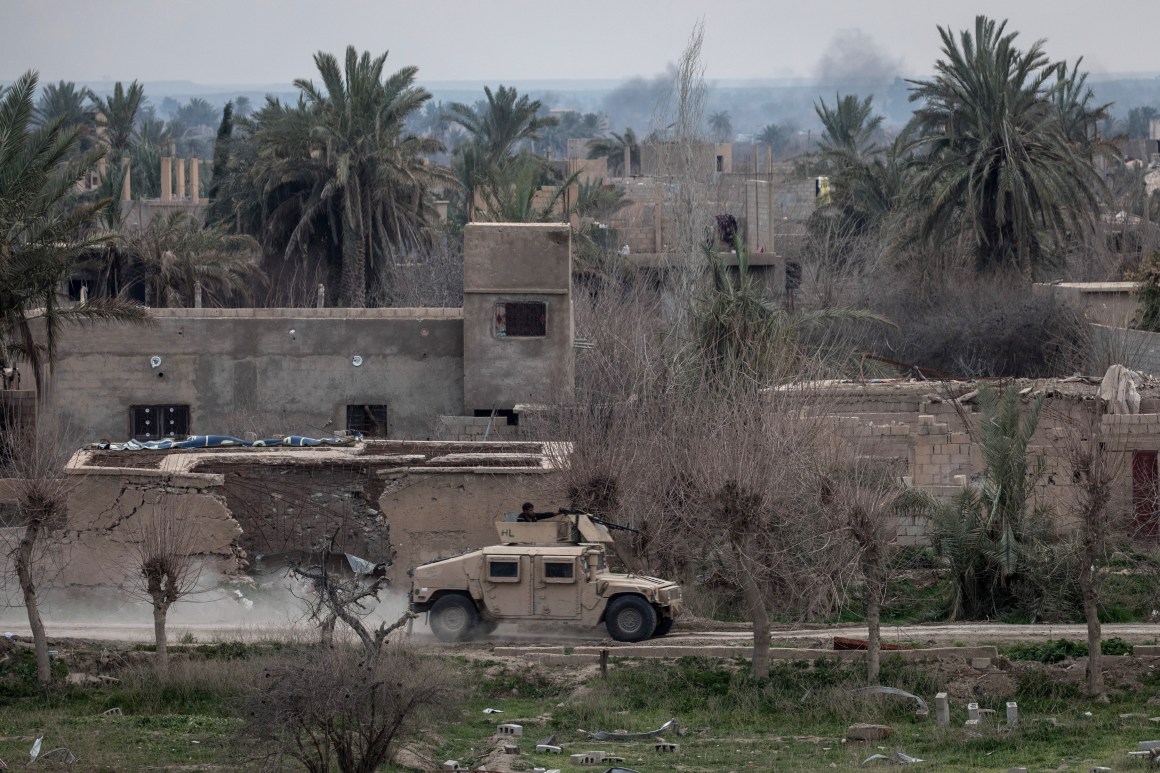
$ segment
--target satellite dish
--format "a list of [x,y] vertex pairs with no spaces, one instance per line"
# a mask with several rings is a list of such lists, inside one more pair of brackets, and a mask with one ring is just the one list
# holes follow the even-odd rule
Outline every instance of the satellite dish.
[[162,360],[160,356],[155,356],[151,357],[149,362],[152,368],[157,368],[162,364]]
[[352,365],[356,367],[360,367],[363,363],[363,358],[357,354],[352,357]]

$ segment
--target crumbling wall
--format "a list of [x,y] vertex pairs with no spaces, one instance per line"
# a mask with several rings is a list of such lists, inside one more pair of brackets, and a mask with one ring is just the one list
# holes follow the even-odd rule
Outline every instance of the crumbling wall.
[[193,554],[203,561],[205,572],[227,575],[237,574],[245,562],[235,542],[242,530],[231,515],[220,489],[221,477],[208,475],[174,475],[135,471],[123,473],[111,469],[105,474],[89,474],[74,477],[75,485],[69,493],[67,525],[54,541],[60,553],[60,571],[51,584],[58,586],[126,586],[139,571],[134,554],[146,520],[155,513],[179,514],[191,524]]
[[390,526],[377,505],[383,484],[366,464],[349,463],[277,464],[256,462],[247,464],[236,462],[201,464],[197,470],[220,475],[224,481],[221,490],[227,505],[241,527],[238,544],[253,559],[256,555],[296,550],[318,550],[324,547],[360,556],[377,563],[391,558]]

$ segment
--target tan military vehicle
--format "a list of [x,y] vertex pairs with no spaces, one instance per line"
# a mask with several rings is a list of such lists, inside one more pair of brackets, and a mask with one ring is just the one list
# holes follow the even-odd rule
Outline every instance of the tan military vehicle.
[[534,522],[497,521],[500,544],[449,558],[437,560],[412,569],[411,611],[425,613],[433,633],[442,641],[457,642],[492,633],[500,622],[555,621],[593,625],[603,622],[614,640],[634,642],[666,634],[682,610],[680,585],[648,576],[610,572],[606,566],[606,546],[613,541],[604,523],[580,513],[567,513]]

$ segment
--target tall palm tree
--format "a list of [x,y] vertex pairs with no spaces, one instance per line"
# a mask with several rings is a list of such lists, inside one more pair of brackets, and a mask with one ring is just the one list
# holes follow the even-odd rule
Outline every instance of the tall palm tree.
[[[622,134],[611,133],[610,137],[602,137],[591,140],[588,144],[588,159],[607,158],[609,174],[613,176],[630,176],[634,171],[639,172],[640,166],[640,145],[635,133],[631,127],[627,127]],[[624,170],[624,149],[628,147],[632,169]]]
[[542,130],[558,124],[556,117],[539,115],[544,105],[538,100],[532,100],[526,95],[519,95],[517,88],[501,86],[493,93],[489,87],[484,86],[485,98],[474,105],[453,102],[449,107],[448,118],[462,126],[471,139],[457,148],[456,175],[462,190],[464,214],[468,220],[475,219],[477,206],[484,198],[502,196],[502,192],[481,190],[492,181],[512,178],[517,172],[506,168],[511,164],[520,143],[539,140]]
[[489,161],[494,162],[510,157],[520,142],[539,139],[541,130],[558,124],[558,120],[551,116],[539,116],[543,104],[538,100],[531,100],[528,95],[519,95],[516,88],[501,86],[493,93],[489,87],[484,87],[486,102],[472,106],[461,103],[452,103],[449,108],[449,117],[463,126],[472,137],[474,142],[484,150]]
[[144,99],[144,87],[135,80],[126,89],[120,80],[115,84],[113,93],[105,99],[94,96],[93,101],[97,114],[97,126],[104,131],[104,139],[109,148],[109,158],[115,163],[119,163],[131,146],[138,112]]
[[59,120],[64,128],[69,130],[79,127],[86,138],[93,127],[95,118],[95,108],[91,102],[95,95],[86,87],[77,88],[76,83],[63,81],[53,84],[49,84],[44,87],[36,104],[33,121],[42,128]]
[[790,130],[786,127],[772,122],[763,128],[756,138],[756,142],[770,146],[774,155],[780,156],[789,145],[791,137]]
[[[102,148],[78,155],[81,127],[65,128],[66,116],[58,116],[43,128],[33,128],[33,98],[37,83],[37,74],[31,70],[17,79],[0,100],[0,348],[23,357],[29,364],[40,393],[43,367],[52,365],[61,324],[91,320],[142,321],[148,313],[138,305],[112,299],[96,299],[74,306],[61,306],[57,288],[75,272],[80,254],[106,242],[112,235],[91,228],[109,201],[79,201],[74,195],[76,184],[91,170],[103,152]],[[45,341],[39,343],[32,332],[34,319],[42,320]]]
[[711,114],[708,120],[709,126],[713,134],[716,141],[723,143],[731,141],[733,137],[734,133],[731,117],[728,111],[718,111]]
[[254,136],[261,157],[253,172],[264,195],[278,190],[286,197],[272,202],[269,212],[295,218],[286,249],[287,258],[308,253],[310,245],[324,238],[341,247],[340,301],[355,307],[366,306],[368,288],[384,284],[388,260],[395,250],[425,239],[425,227],[436,217],[427,186],[447,177],[420,157],[443,149],[439,141],[406,133],[405,120],[431,97],[427,91],[415,85],[417,67],[406,67],[383,79],[386,53],[374,58],[350,46],[342,66],[334,56],[321,51],[314,56],[322,81],[321,87],[306,79],[294,81],[302,95],[296,108],[286,108],[275,102],[260,111]]
[[1029,279],[1052,238],[1088,230],[1098,209],[1097,192],[1099,183],[1090,158],[1068,138],[1052,99],[1060,67],[1049,60],[1039,41],[1024,52],[1015,46],[1016,33],[1005,34],[1006,25],[979,15],[973,33],[964,30],[957,40],[949,29],[938,28],[943,41],[943,58],[935,64],[936,76],[932,80],[912,81],[910,100],[921,103],[912,120],[915,136],[908,148],[917,154],[922,170],[914,188],[930,198],[921,222],[921,237],[948,238],[961,233],[973,241],[979,270],[1005,266],[1019,267]]
[[1109,110],[1112,103],[1094,104],[1094,92],[1087,84],[1088,73],[1079,71],[1082,56],[1068,69],[1065,62],[1060,63],[1057,72],[1057,82],[1051,94],[1063,135],[1091,160],[1096,159],[1110,160],[1118,156],[1118,151],[1112,141],[1101,133],[1101,126],[1109,117]]
[[884,118],[880,115],[873,115],[872,95],[860,100],[854,95],[835,95],[835,107],[830,107],[821,99],[815,107],[815,111],[824,129],[819,141],[819,149],[824,154],[839,154],[860,159],[874,154],[878,150],[877,141]]

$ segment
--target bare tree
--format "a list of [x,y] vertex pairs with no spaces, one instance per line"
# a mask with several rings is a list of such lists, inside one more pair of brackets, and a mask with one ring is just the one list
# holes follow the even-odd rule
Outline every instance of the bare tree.
[[11,478],[18,516],[17,531],[18,535],[5,546],[17,577],[33,638],[36,656],[38,680],[44,684],[51,682],[52,676],[46,634],[40,612],[39,592],[51,563],[51,535],[65,526],[67,518],[67,501],[72,485],[65,471],[66,458],[60,449],[66,447],[59,429],[41,418],[22,430],[6,432],[0,439],[8,447],[0,458],[8,457],[7,475]]
[[677,250],[674,277],[677,293],[677,303],[674,308],[679,318],[683,319],[704,269],[701,249],[706,240],[706,229],[712,227],[707,204],[709,178],[712,170],[705,168],[703,128],[706,90],[702,52],[704,37],[704,22],[698,20],[677,63],[670,91],[657,105],[653,117],[654,128],[663,139],[664,156],[662,173],[675,179],[677,183],[672,214],[676,234]]
[[444,661],[431,659],[405,647],[390,647],[373,663],[346,647],[330,650],[305,652],[265,671],[260,684],[256,685],[246,718],[249,731],[258,738],[274,742],[285,755],[302,763],[311,773],[326,773],[336,769],[345,773],[375,773],[389,760],[398,742],[419,732],[430,723],[451,714],[457,704],[456,674]]
[[364,649],[366,662],[372,667],[378,662],[390,634],[401,628],[417,615],[408,611],[392,623],[381,621],[377,627],[369,626],[365,618],[371,610],[370,601],[380,602],[380,592],[387,588],[386,570],[389,564],[373,564],[357,557],[335,552],[328,548],[319,552],[316,561],[307,561],[291,568],[291,574],[305,581],[312,591],[308,601],[310,617],[319,624],[323,645],[333,645],[333,631],[338,620],[344,622],[358,638]]
[[934,502],[922,492],[905,486],[893,464],[858,454],[856,448],[838,448],[826,480],[822,484],[821,503],[836,532],[843,534],[848,542],[848,554],[835,551],[834,556],[840,562],[845,561],[860,575],[864,588],[868,632],[867,681],[876,684],[880,673],[881,629],[881,608],[886,595],[891,560],[897,548],[897,517],[909,513],[928,513]]
[[139,532],[139,541],[134,544],[134,562],[138,587],[151,603],[153,616],[156,653],[155,664],[158,676],[162,680],[168,679],[167,615],[172,605],[195,591],[200,575],[201,564],[193,553],[196,528],[192,520],[182,508],[169,505],[164,501],[151,503],[148,514],[143,517]]
[[1108,560],[1117,545],[1127,541],[1133,521],[1133,508],[1120,496],[1125,454],[1109,448],[1101,430],[1106,407],[1100,400],[1080,402],[1071,414],[1060,418],[1065,431],[1056,442],[1059,453],[1070,471],[1072,484],[1067,489],[1069,496],[1063,508],[1075,531],[1070,547],[1074,555],[1087,632],[1088,650],[1087,680],[1089,692],[1104,702],[1108,701],[1102,671],[1102,628],[1099,615]]

